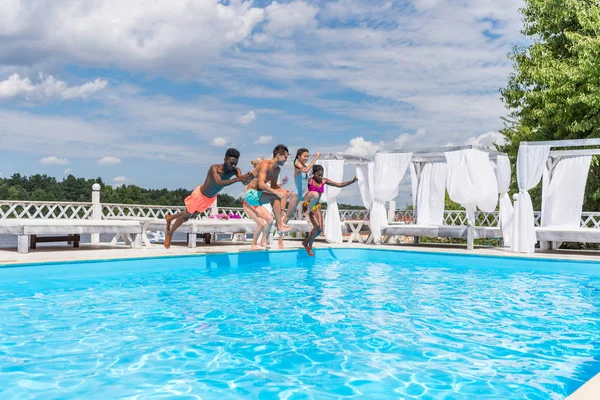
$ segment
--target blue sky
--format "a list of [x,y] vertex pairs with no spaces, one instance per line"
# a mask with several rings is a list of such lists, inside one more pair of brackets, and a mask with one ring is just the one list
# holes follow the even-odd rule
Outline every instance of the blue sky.
[[[405,0],[273,1],[157,0],[150,3],[143,0],[4,0],[0,16],[0,147],[0,171],[1,175],[44,173],[59,177],[69,173],[86,177],[101,177],[109,184],[133,184],[150,188],[192,188],[203,181],[208,165],[221,161],[227,146],[234,146],[242,152],[241,167],[246,171],[252,158],[268,154],[276,143],[285,143],[292,150],[305,146],[313,152],[341,151],[370,157],[379,149],[470,143],[486,145],[499,140],[500,117],[506,114],[498,92],[512,69],[506,55],[514,45],[522,43],[520,14],[521,0]],[[340,202],[359,203],[356,187],[343,191]],[[238,196],[243,190],[240,184],[226,191]],[[398,201],[408,201],[408,181]],[[350,179],[354,172],[348,167],[345,175]]]

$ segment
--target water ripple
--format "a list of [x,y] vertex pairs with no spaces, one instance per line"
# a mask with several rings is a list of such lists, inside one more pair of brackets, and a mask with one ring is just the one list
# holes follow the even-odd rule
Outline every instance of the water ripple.
[[376,398],[445,399],[499,398],[563,398],[600,370],[600,280],[582,275],[530,273],[505,269],[455,269],[445,265],[375,263],[362,260],[343,262],[329,260],[306,266],[275,265],[225,269],[167,268],[80,279],[17,280],[0,285],[0,373],[2,398],[125,398],[138,399],[157,398],[224,399],[257,398],[300,399]]

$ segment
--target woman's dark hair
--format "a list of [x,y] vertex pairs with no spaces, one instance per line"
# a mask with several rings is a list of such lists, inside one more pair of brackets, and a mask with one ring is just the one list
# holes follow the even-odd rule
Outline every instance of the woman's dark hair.
[[308,152],[309,150],[305,148],[300,148],[299,150],[298,148],[294,161],[294,167],[296,162],[299,158],[301,154],[302,155],[304,152]]
[[313,175],[320,171],[323,171],[323,167],[320,165],[313,165],[312,172]]

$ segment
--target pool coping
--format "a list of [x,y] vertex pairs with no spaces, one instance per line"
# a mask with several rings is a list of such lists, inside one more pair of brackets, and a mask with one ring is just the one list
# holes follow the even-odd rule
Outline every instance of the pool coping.
[[[28,258],[3,260],[0,256],[0,268],[33,267],[47,265],[132,261],[166,259],[202,257],[246,253],[285,252],[294,252],[305,251],[300,245],[283,249],[276,249],[253,251],[246,244],[239,246],[221,246],[216,252],[213,246],[205,248],[206,252],[196,249],[190,252],[170,253],[168,249],[161,253],[143,254],[146,250],[123,249],[122,247],[118,250],[112,247],[105,246],[97,249],[107,254],[96,254],[91,257],[84,258],[87,252],[76,249],[75,253],[84,257],[42,260],[29,260]],[[511,260],[529,261],[564,262],[600,265],[600,257],[594,254],[584,256],[552,252],[536,253],[532,254],[514,253],[501,249],[497,252],[492,252],[495,248],[481,248],[468,251],[463,248],[448,246],[439,246],[422,248],[421,246],[373,245],[357,245],[318,243],[315,251],[330,249],[357,250],[366,250],[431,255],[435,254],[439,255],[480,258],[499,258]],[[111,252],[128,253],[120,256],[110,254]],[[69,250],[60,253],[74,253]],[[286,245],[293,241],[286,241]]]
[[565,399],[567,400],[597,400],[599,396],[600,392],[600,373],[599,373],[593,377],[585,383],[579,388],[574,392]]

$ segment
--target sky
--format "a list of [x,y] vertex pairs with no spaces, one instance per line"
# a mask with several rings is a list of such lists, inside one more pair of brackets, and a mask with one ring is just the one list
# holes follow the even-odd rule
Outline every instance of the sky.
[[[203,182],[208,166],[221,161],[228,146],[241,150],[240,168],[246,173],[253,157],[270,155],[275,144],[287,144],[293,157],[297,148],[306,147],[312,152],[340,152],[369,157],[378,150],[466,144],[490,145],[501,140],[502,116],[507,114],[499,93],[513,67],[506,54],[525,40],[520,33],[522,0],[372,0],[304,1],[178,0],[3,0],[0,10],[0,175],[43,173],[61,178],[66,175],[102,179],[110,185],[133,184],[147,188],[192,189]],[[360,204],[356,185],[343,190],[338,199],[342,203]],[[398,201],[403,204],[408,201],[409,183],[405,178]],[[225,192],[238,197],[244,191],[241,184],[228,187]],[[345,179],[354,177],[353,166],[345,168]]]

